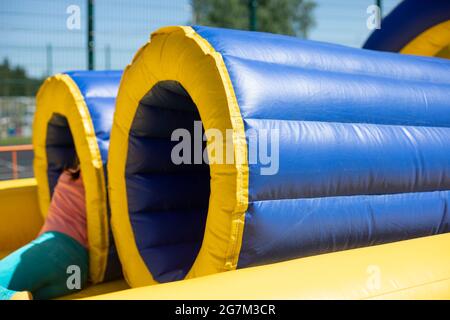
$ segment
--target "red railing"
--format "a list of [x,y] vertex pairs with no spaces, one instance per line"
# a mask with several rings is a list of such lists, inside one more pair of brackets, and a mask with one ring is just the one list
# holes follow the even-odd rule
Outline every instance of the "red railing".
[[19,177],[18,162],[18,157],[17,153],[21,151],[30,151],[33,149],[31,144],[27,144],[29,145],[22,145],[4,146],[0,146],[0,153],[5,152],[11,152],[12,175],[13,180],[14,179],[18,179]]

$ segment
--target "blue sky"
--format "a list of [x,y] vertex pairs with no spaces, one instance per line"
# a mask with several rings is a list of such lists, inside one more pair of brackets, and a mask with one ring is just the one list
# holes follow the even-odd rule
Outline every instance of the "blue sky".
[[[86,0],[0,0],[0,59],[7,57],[12,64],[24,66],[32,76],[42,76],[49,72],[55,73],[70,69],[86,69]],[[138,48],[147,41],[151,31],[166,25],[189,24],[192,15],[189,0],[96,0],[96,69],[104,69],[109,66],[115,69],[124,68]],[[366,10],[368,5],[373,4],[374,0],[316,0],[318,6],[315,12],[317,26],[310,32],[310,39],[337,43],[357,47],[361,46],[370,32],[366,26],[367,15]],[[66,26],[67,15],[66,10],[69,5],[78,5],[81,10],[81,30],[68,30]],[[384,13],[389,12],[400,0],[384,0]],[[47,53],[51,50],[51,60]]]
[[[371,32],[367,27],[366,23],[368,16],[366,12],[368,6],[376,2],[372,0],[315,0],[318,5],[315,11],[315,15],[317,26],[312,30],[309,38],[313,40],[323,41],[337,43],[357,47],[361,47]],[[383,14],[385,15],[391,11],[401,0],[383,0]]]

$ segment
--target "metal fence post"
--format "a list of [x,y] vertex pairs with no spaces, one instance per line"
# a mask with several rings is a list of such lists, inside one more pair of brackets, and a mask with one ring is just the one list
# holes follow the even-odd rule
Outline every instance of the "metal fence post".
[[87,35],[87,39],[88,69],[90,70],[94,70],[95,66],[94,65],[95,43],[94,34],[94,0],[88,0],[88,24],[87,29],[88,33]]
[[257,8],[257,0],[249,0],[248,4],[249,6],[249,30],[254,31],[258,30],[257,29],[257,14],[256,16]]

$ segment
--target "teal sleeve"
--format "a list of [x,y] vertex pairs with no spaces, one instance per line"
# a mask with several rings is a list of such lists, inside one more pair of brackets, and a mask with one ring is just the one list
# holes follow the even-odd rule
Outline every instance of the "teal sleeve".
[[[85,285],[88,279],[89,264],[88,253],[86,249],[75,240],[68,236],[58,232],[48,232],[43,234],[35,240],[14,252],[0,261],[0,286],[12,291],[31,291],[35,299],[49,299],[68,294],[73,293],[73,290],[69,289],[67,285],[67,279],[71,274],[67,272],[69,266],[78,266],[80,271],[80,283],[82,288]],[[7,298],[7,295],[11,296],[11,292],[4,291],[2,294]]]

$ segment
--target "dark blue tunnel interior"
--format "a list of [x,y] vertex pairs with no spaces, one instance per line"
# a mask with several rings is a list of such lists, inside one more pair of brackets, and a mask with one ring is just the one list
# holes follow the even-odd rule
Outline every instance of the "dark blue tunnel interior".
[[[199,164],[189,163],[175,164],[171,157],[173,147],[180,142],[170,140],[175,129],[184,129],[193,134],[195,121],[201,121],[196,105],[180,83],[173,81],[160,81],[141,99],[130,130],[126,168],[126,186],[130,219],[138,249],[153,278],[159,282],[165,282],[183,279],[190,269],[197,256],[202,243],[210,195],[210,176],[209,167],[206,163]],[[206,147],[203,141],[202,150]]]
[[48,123],[47,128],[46,144],[47,164],[48,165],[47,170],[50,195],[52,195],[57,182],[60,175],[64,169],[71,166],[74,162],[76,158],[76,153],[73,139],[69,124],[65,116],[57,113],[54,113]]
[[[46,147],[47,161],[47,171],[50,194],[52,196],[59,177],[63,171],[65,169],[73,166],[76,159],[76,150],[71,130],[66,117],[58,113],[54,113],[47,125]],[[108,252],[108,259],[107,268],[104,276],[104,280],[110,280],[119,278],[122,275],[120,263],[118,259],[111,229],[109,233],[110,244]],[[110,212],[108,205],[108,217]]]

